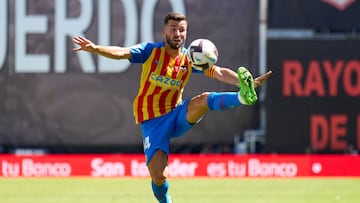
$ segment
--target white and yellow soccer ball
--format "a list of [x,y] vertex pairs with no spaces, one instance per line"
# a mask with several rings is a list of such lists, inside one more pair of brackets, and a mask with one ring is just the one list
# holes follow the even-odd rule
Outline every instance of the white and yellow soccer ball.
[[197,39],[193,41],[192,41],[189,46],[187,50],[187,55],[194,69],[202,71],[207,69],[215,65],[218,59],[218,52],[217,48],[213,42],[207,39]]

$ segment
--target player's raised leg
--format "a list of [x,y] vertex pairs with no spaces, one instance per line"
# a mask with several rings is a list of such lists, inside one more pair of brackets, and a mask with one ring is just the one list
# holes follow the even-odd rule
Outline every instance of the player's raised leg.
[[240,92],[205,92],[192,98],[189,103],[186,115],[187,120],[191,125],[199,121],[209,109],[212,110],[224,110],[236,107],[242,105],[252,105],[256,103],[257,99],[257,95],[254,88],[254,81],[253,77],[249,71],[243,67],[238,68],[238,76]]

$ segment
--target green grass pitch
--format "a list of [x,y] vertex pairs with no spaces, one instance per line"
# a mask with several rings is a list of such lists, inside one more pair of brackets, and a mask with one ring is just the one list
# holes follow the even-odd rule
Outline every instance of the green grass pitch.
[[[175,203],[217,203],[221,202],[228,203],[360,203],[360,178],[299,178],[287,179],[265,178],[241,178],[237,179],[225,178],[221,179],[199,178],[174,178],[170,180],[170,193]],[[31,178],[27,179],[23,178],[0,178],[0,202],[3,203],[157,203],[152,195],[149,179],[131,178],[63,178]]]

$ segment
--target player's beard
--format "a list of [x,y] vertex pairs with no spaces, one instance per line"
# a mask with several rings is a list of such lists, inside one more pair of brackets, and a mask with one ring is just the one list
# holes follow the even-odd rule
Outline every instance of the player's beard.
[[174,49],[178,49],[178,48],[182,47],[182,46],[184,42],[180,37],[179,40],[181,41],[177,42],[173,41],[170,37],[166,36],[166,42],[170,47],[170,48]]

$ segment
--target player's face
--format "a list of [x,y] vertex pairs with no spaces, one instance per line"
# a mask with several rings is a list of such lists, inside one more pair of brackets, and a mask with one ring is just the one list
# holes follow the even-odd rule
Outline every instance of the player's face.
[[163,34],[165,38],[166,41],[165,41],[169,46],[169,47],[173,49],[177,49],[181,47],[185,42],[186,37],[187,33],[187,22],[183,20],[184,21],[180,21],[170,20],[166,26],[164,28]]

